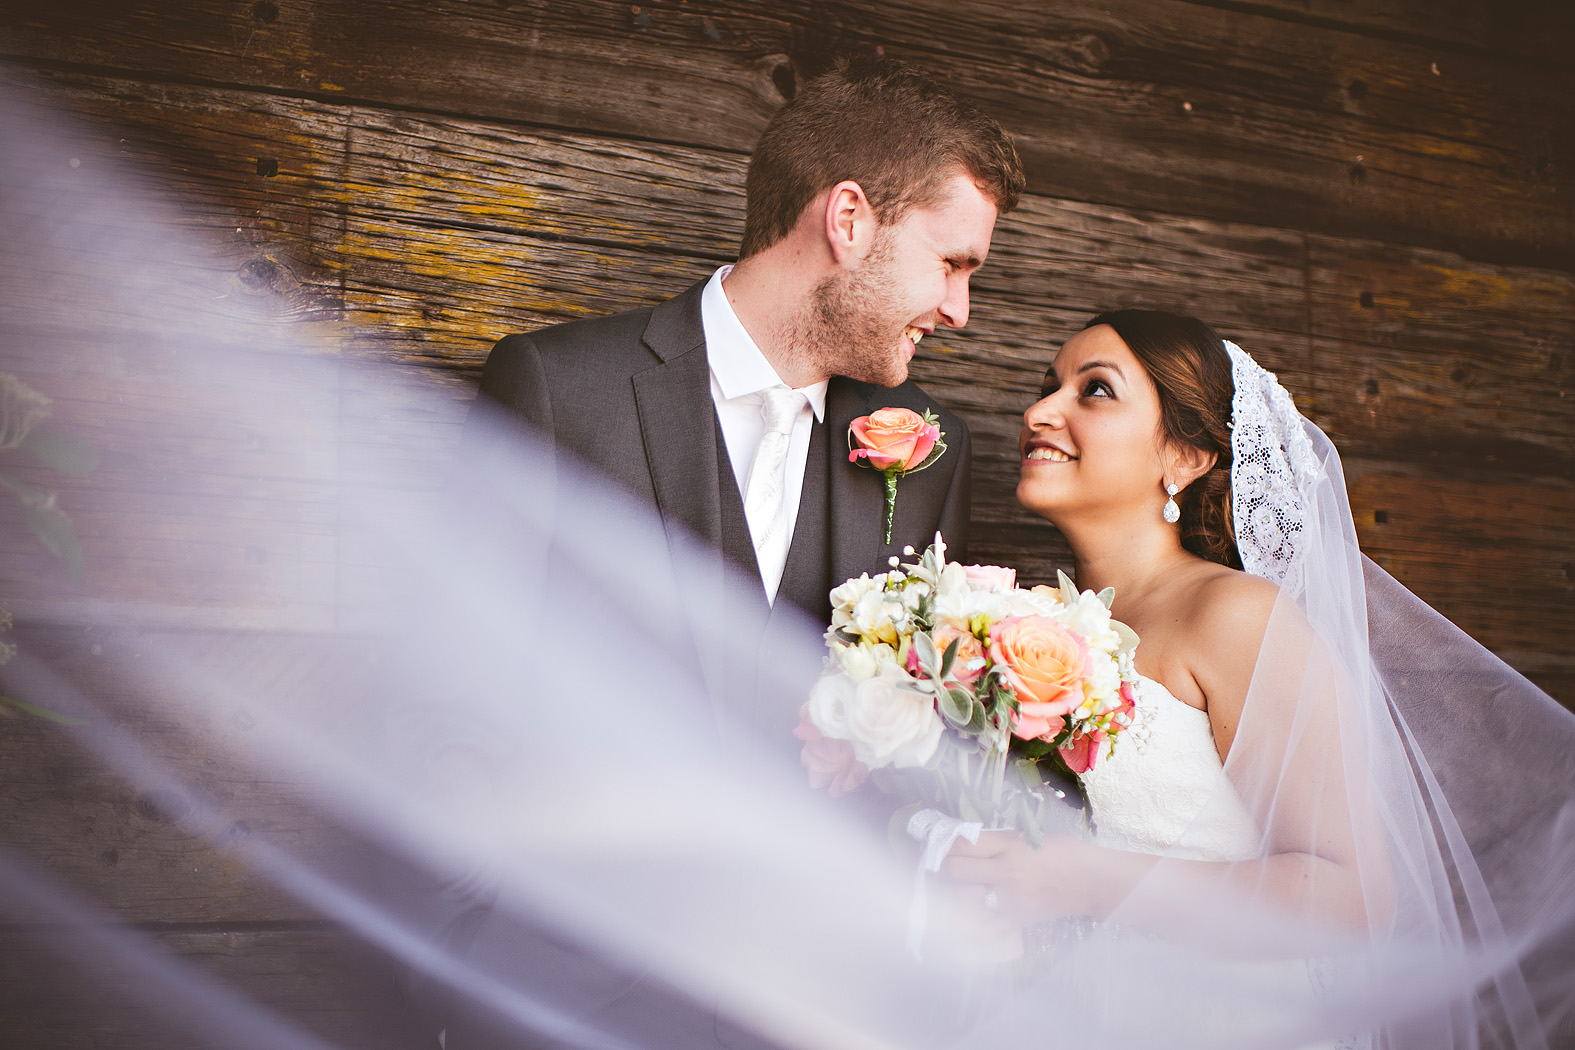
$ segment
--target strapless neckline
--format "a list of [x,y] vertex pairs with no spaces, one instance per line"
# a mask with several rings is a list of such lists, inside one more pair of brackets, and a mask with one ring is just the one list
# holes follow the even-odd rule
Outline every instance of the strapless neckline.
[[1081,779],[1088,801],[1096,842],[1116,848],[1204,860],[1242,860],[1263,855],[1262,833],[1223,770],[1207,712],[1184,703],[1153,678],[1140,677],[1135,684],[1133,724],[1117,738],[1112,753],[1103,756]]

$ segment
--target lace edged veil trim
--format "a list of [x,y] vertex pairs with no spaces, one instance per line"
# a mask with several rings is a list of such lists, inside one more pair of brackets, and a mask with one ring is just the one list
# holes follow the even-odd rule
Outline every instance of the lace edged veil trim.
[[1238,549],[1246,572],[1295,589],[1302,583],[1298,541],[1306,527],[1307,517],[1315,503],[1314,492],[1324,475],[1323,466],[1315,454],[1290,393],[1237,344],[1224,341],[1232,363],[1234,391],[1232,407],[1232,517]]

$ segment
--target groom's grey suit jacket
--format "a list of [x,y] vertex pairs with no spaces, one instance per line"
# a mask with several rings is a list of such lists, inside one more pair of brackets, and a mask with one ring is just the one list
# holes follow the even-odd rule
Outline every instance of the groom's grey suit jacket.
[[[686,551],[672,580],[695,625],[723,623],[730,629],[714,637],[691,634],[714,712],[728,728],[752,730],[795,766],[798,744],[791,733],[824,651],[818,639],[829,618],[829,589],[851,576],[882,571],[905,544],[921,549],[941,530],[956,558],[967,548],[970,439],[964,422],[935,404],[912,382],[888,390],[838,377],[829,383],[823,420],[813,428],[795,529],[776,603],[766,603],[738,488],[715,412],[700,307],[704,282],[654,308],[565,324],[500,340],[486,362],[475,419],[499,417],[560,462],[567,456],[590,466],[656,510],[669,548]],[[652,1048],[758,1048],[766,1044],[642,975],[619,971],[518,916],[495,914],[486,898],[449,892],[436,920],[445,941],[480,967],[592,1025]],[[884,542],[884,486],[880,473],[849,463],[846,434],[852,419],[890,405],[936,412],[949,448],[932,467],[900,481],[891,543]],[[551,1040],[537,1042],[419,981],[413,990],[432,1030],[447,1027],[449,1050],[492,1050],[561,1045]]]
[[[813,428],[795,531],[774,609],[765,600],[739,494],[715,412],[701,314],[702,282],[655,308],[565,324],[500,340],[485,363],[479,402],[503,412],[655,508],[672,546],[697,549],[677,581],[697,617],[707,615],[724,575],[733,576],[731,622],[756,624],[761,642],[758,659],[769,668],[776,640],[806,618],[817,635],[829,620],[831,587],[861,573],[885,571],[888,557],[909,545],[921,550],[941,531],[955,560],[965,558],[970,504],[970,437],[962,420],[934,403],[914,382],[886,389],[837,376],[828,386],[823,420]],[[936,413],[949,449],[931,467],[900,479],[891,543],[884,542],[884,488],[881,473],[848,462],[847,434],[850,421],[886,406]],[[798,704],[762,699],[725,662],[717,639],[698,640],[702,670],[722,709],[742,715],[757,730],[790,743]],[[728,645],[739,651],[737,632]]]

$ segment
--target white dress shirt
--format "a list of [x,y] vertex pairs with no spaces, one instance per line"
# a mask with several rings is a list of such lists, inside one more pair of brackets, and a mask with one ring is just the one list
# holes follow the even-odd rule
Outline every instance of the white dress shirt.
[[[709,364],[711,391],[730,461],[741,495],[744,491],[750,468],[766,428],[762,390],[785,384],[738,319],[727,298],[722,282],[732,269],[730,265],[719,268],[703,290],[701,302],[702,322]],[[793,426],[788,447],[782,513],[786,516],[789,546],[799,506],[813,422],[823,419],[828,380],[797,389],[807,402]],[[768,600],[774,603],[779,581],[764,581]],[[752,535],[759,535],[763,523],[749,522]]]

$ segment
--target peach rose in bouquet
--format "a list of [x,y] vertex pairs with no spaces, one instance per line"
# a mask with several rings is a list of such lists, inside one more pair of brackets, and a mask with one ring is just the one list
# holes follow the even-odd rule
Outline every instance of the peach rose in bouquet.
[[1013,720],[1012,733],[1021,739],[1051,739],[1065,727],[1065,717],[1083,703],[1085,686],[1091,669],[1087,641],[1045,616],[1010,617],[995,624],[990,631],[990,656],[1016,694],[1021,708]]

